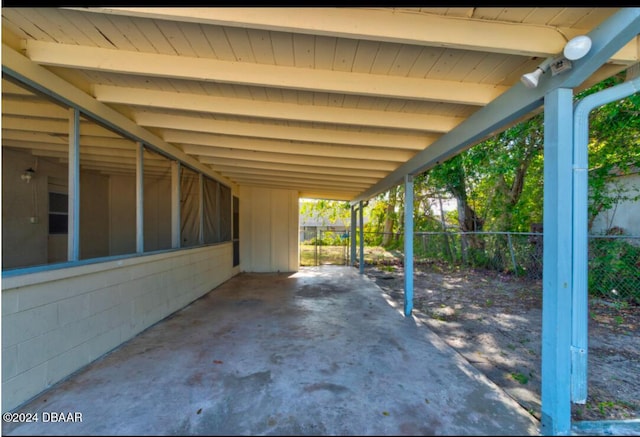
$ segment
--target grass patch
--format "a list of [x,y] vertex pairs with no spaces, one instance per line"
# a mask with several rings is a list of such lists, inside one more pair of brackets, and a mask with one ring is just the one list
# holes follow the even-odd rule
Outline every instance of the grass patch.
[[346,265],[349,255],[349,247],[343,246],[326,246],[304,245],[300,245],[300,266],[331,265]]
[[528,376],[518,372],[514,373],[511,373],[510,375],[513,379],[521,384],[527,384],[529,380]]
[[[350,246],[346,245],[333,246],[329,245],[300,244],[300,266],[333,265],[348,265],[348,261],[350,257]],[[364,247],[364,264],[385,266],[389,271],[393,271],[393,266],[387,266],[386,263],[394,263],[400,259],[382,247],[374,246]],[[359,253],[356,257],[356,262],[359,262]]]

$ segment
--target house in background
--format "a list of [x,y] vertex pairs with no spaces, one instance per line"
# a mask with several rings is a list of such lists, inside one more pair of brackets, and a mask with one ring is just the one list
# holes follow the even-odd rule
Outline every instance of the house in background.
[[[316,200],[312,199],[300,199],[301,206],[299,216],[299,224],[301,235],[310,235],[318,230],[337,232],[346,232],[350,230],[350,217],[340,216],[340,211],[334,210],[339,207],[336,205],[329,205],[326,210],[316,210],[309,207]],[[370,220],[369,213],[365,210],[363,220],[363,224],[367,224]]]
[[[11,410],[241,272],[295,271],[298,267],[299,198],[346,200],[352,203],[352,218],[365,201],[403,182],[409,197],[414,176],[543,108],[548,115],[549,149],[559,153],[544,163],[554,177],[545,180],[545,203],[561,200],[571,164],[554,145],[568,137],[565,125],[572,94],[638,63],[639,8],[263,8],[13,8],[4,3],[2,15],[2,411]],[[546,372],[549,391],[543,390],[543,414],[551,430],[567,431],[567,384],[557,384],[558,372]],[[562,55],[569,38],[589,34],[594,46],[569,69]],[[561,207],[553,206],[544,228],[550,236],[568,223]],[[545,304],[555,307],[565,271],[553,271]],[[565,258],[564,248],[552,239],[548,267]],[[556,75],[547,71],[559,55],[563,70]],[[557,345],[555,329],[543,343]]]
[[612,208],[601,212],[595,217],[591,229],[591,234],[609,234],[614,231],[617,234],[621,234],[633,236],[640,236],[640,193],[640,168],[634,166],[630,171],[624,174],[618,172],[611,177],[608,187],[610,195],[621,200],[616,202]]

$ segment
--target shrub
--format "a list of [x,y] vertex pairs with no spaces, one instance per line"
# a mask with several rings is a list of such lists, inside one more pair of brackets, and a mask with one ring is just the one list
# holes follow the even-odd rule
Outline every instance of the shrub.
[[640,304],[640,264],[640,248],[628,243],[622,239],[595,238],[590,241],[589,260],[589,277],[588,282],[590,295],[615,300]]

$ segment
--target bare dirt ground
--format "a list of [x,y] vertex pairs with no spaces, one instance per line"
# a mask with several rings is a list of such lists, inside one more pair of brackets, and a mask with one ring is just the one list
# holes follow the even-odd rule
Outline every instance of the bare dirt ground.
[[[477,368],[519,402],[535,417],[540,418],[542,301],[541,280],[526,280],[487,271],[459,270],[434,264],[416,265],[414,272],[414,314]],[[624,420],[640,418],[640,307],[622,305],[593,299],[589,304],[588,395],[585,405],[572,404],[572,421]],[[365,267],[365,273],[393,299],[402,304],[404,296],[403,266],[391,263]]]

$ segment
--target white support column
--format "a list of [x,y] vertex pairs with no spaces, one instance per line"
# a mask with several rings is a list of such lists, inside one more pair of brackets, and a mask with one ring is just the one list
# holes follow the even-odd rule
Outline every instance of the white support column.
[[544,194],[543,217],[543,280],[542,351],[541,422],[543,435],[568,435],[571,428],[571,404],[570,400],[572,308],[572,188],[573,94],[571,89],[561,88],[549,92],[545,97],[544,106]]
[[410,316],[413,308],[413,291],[414,285],[413,276],[414,272],[413,241],[414,228],[413,211],[414,196],[413,175],[405,175],[405,197],[404,228],[404,312],[405,316]]
[[136,162],[136,253],[144,253],[144,157],[144,147],[142,143],[138,141],[137,145]]
[[76,108],[70,108],[69,113],[69,148],[68,152],[69,156],[68,173],[68,226],[67,249],[67,257],[68,261],[76,261],[79,259],[80,221],[80,111]]
[[181,244],[181,200],[180,179],[181,169],[179,161],[171,161],[171,172],[172,176],[171,185],[171,218],[172,240],[172,248],[180,248]]

